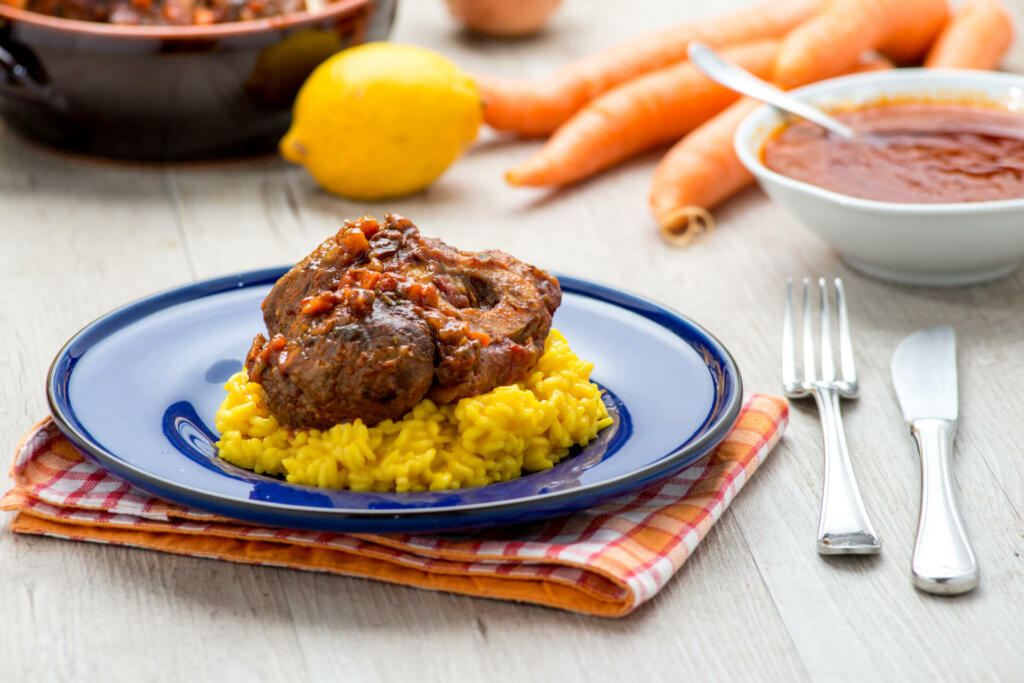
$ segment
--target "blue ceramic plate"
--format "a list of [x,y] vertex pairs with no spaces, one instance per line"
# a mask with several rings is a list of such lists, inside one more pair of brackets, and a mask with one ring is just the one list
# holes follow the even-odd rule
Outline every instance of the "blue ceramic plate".
[[574,511],[666,478],[698,460],[724,437],[739,415],[742,383],[733,359],[720,343],[695,323],[655,303],[599,285],[572,278],[559,278],[565,295],[554,322],[580,357],[594,362],[593,379],[605,389],[605,399],[616,421],[593,442],[550,470],[494,485],[453,491],[378,494],[317,489],[251,473],[217,459],[213,417],[224,396],[223,382],[239,368],[255,334],[264,330],[260,304],[284,267],[200,282],[137,301],[104,316],[75,335],[57,355],[47,379],[52,414],[66,437],[101,466],[165,499],[254,523],[323,530],[366,532],[420,532],[520,523]]

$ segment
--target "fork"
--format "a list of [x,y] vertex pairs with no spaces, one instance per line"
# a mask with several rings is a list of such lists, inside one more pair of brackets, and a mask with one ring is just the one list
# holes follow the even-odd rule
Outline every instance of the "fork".
[[817,542],[818,554],[875,554],[881,552],[881,543],[868,517],[855,477],[843,428],[839,398],[857,398],[859,390],[851,339],[844,287],[841,278],[834,279],[838,314],[839,349],[841,377],[837,379],[833,353],[829,289],[825,278],[818,278],[820,331],[820,377],[817,373],[810,295],[812,287],[810,278],[803,278],[802,346],[803,364],[802,378],[798,375],[793,312],[793,282],[787,278],[783,331],[782,372],[785,394],[790,398],[814,397],[822,425],[825,461],[823,490]]

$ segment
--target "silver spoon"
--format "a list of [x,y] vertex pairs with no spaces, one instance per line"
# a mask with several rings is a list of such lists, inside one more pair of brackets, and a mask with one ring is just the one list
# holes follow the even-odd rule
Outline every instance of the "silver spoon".
[[769,104],[813,123],[845,139],[852,139],[858,136],[854,130],[816,107],[791,97],[783,91],[736,65],[724,59],[710,47],[698,42],[691,42],[688,47],[688,55],[690,60],[700,71],[713,80],[739,93]]

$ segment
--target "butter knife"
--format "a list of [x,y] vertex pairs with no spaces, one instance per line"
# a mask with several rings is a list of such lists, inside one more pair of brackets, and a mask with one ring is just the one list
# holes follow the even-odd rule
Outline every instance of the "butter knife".
[[913,584],[925,592],[948,595],[964,593],[976,588],[979,578],[977,561],[963,524],[957,505],[952,469],[953,442],[958,418],[956,347],[955,332],[951,326],[939,326],[917,331],[903,340],[894,352],[891,370],[894,384],[902,412],[916,441],[920,455],[922,476],[920,516],[912,562]]

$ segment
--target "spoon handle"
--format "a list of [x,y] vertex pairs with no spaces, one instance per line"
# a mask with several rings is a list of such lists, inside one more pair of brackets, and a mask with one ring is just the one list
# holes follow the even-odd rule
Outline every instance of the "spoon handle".
[[713,49],[699,42],[692,42],[688,47],[688,57],[696,67],[711,79],[735,91],[774,106],[812,122],[841,137],[849,139],[855,136],[854,130],[817,108],[788,95],[783,91],[719,56]]

